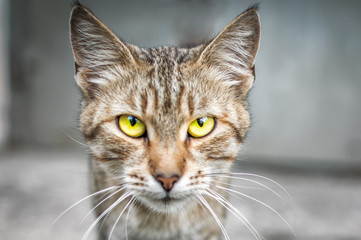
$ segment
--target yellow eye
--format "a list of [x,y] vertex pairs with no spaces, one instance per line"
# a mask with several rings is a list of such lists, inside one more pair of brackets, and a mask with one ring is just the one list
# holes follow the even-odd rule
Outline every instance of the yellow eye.
[[128,136],[137,138],[143,136],[146,130],[145,124],[142,121],[135,117],[131,115],[121,115],[118,122],[120,129]]
[[215,125],[215,121],[213,117],[203,117],[195,120],[190,124],[188,128],[188,132],[191,136],[195,138],[199,138],[205,136],[210,133],[213,129]]

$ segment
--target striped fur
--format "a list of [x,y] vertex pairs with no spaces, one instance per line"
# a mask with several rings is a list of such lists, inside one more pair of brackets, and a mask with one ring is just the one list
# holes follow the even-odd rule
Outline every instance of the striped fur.
[[[111,186],[125,186],[122,190],[97,207],[97,216],[101,216],[115,202],[124,194],[128,194],[124,200],[116,205],[105,219],[99,239],[108,239],[111,233],[114,239],[125,239],[124,225],[126,225],[128,239],[220,239],[222,233],[213,217],[199,202],[197,197],[212,188],[212,181],[227,181],[221,177],[211,177],[217,173],[228,173],[250,125],[250,118],[247,108],[247,94],[254,80],[254,63],[259,41],[260,29],[258,15],[255,9],[250,9],[236,18],[217,36],[209,43],[190,49],[171,47],[144,49],[122,42],[87,9],[78,3],[73,9],[70,21],[71,39],[76,66],[76,81],[83,94],[83,101],[80,122],[81,128],[90,150],[91,159],[92,191],[96,192]],[[134,115],[145,123],[147,130],[147,136],[143,138],[130,138],[119,130],[115,119],[122,114]],[[216,120],[216,128],[208,135],[198,139],[189,137],[187,133],[188,126],[193,120],[204,116],[213,116]],[[168,195],[155,178],[155,172],[159,171],[176,172],[181,176]],[[226,210],[213,199],[204,196],[218,217],[223,220]],[[166,201],[164,196],[169,196],[172,200]],[[117,219],[125,207],[125,213]],[[223,192],[213,189],[225,197]]]

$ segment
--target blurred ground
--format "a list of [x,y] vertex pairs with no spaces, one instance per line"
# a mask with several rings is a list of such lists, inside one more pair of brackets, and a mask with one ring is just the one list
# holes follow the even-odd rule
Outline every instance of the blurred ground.
[[[7,240],[23,239],[30,240],[80,240],[91,222],[91,218],[80,225],[79,224],[89,210],[89,202],[84,202],[64,216],[51,228],[52,223],[60,213],[75,202],[87,195],[87,155],[76,152],[66,151],[45,152],[23,151],[0,154],[0,240]],[[250,182],[236,183],[249,188],[237,189],[254,197],[269,205],[285,218],[297,233],[299,240],[361,240],[361,178],[353,177],[342,177],[319,175],[310,175],[252,169],[248,170],[235,167],[234,172],[253,172],[272,179],[281,184],[293,198],[293,202],[289,201],[286,193],[274,183],[261,178],[248,176],[248,178],[266,185],[279,194],[280,198],[270,190],[259,185]],[[280,240],[293,239],[291,231],[283,221],[271,210],[259,203],[246,198],[239,199],[235,198],[233,202],[252,222],[257,230],[263,235],[266,240]],[[255,239],[237,219],[230,218],[227,224],[227,228],[232,240],[245,239]]]

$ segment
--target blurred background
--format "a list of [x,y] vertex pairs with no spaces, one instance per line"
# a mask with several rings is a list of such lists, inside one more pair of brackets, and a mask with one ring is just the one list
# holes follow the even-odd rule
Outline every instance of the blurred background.
[[[274,199],[268,202],[287,220],[297,233],[299,239],[343,239],[352,240],[361,239],[361,13],[361,1],[355,0],[344,1],[330,0],[325,1],[269,0],[260,2],[260,14],[262,25],[261,45],[257,58],[256,71],[257,79],[249,97],[253,123],[239,162],[235,165],[235,170],[258,173],[276,180],[285,187],[294,199],[289,209]],[[78,117],[80,109],[80,93],[73,80],[74,66],[68,31],[68,20],[72,4],[70,0],[0,0],[0,239],[80,239],[84,231],[79,229],[78,224],[89,209],[86,203],[72,211],[73,216],[58,222],[54,228],[50,229],[51,222],[64,210],[74,202],[87,194],[87,149],[80,142],[84,142],[78,129]],[[235,17],[257,1],[249,0],[109,0],[105,1],[83,0],[83,4],[89,7],[101,21],[125,41],[144,47],[153,47],[163,45],[182,45],[208,41]],[[278,216],[262,206],[250,203],[245,211],[256,221],[256,226],[266,239],[292,239],[292,232]],[[228,227],[232,239],[252,239],[251,235],[231,222]],[[263,190],[259,198],[266,201],[272,193]]]

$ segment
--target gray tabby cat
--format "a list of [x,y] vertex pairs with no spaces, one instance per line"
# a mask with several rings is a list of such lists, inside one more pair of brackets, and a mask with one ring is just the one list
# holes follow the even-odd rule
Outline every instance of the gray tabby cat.
[[242,144],[250,124],[250,116],[247,110],[247,94],[255,79],[254,72],[255,57],[258,49],[260,36],[260,23],[256,8],[250,8],[236,18],[210,42],[193,48],[164,47],[144,49],[121,41],[87,9],[77,3],[72,10],[70,22],[71,40],[76,66],[76,81],[83,95],[80,125],[91,154],[91,196],[100,196],[93,201],[97,217],[84,236],[85,240],[96,225],[100,226],[99,239],[185,239],[230,239],[223,225],[227,210],[236,215],[252,232],[260,240],[258,233],[227,200],[228,190],[220,186],[227,186],[231,174],[230,169]]

